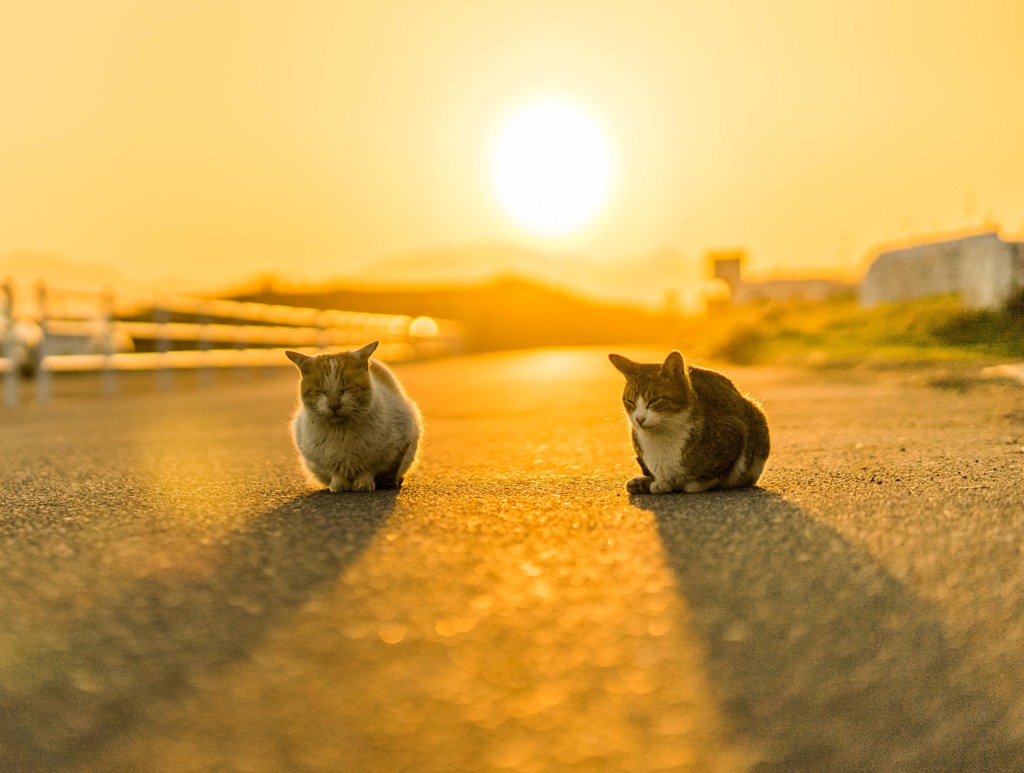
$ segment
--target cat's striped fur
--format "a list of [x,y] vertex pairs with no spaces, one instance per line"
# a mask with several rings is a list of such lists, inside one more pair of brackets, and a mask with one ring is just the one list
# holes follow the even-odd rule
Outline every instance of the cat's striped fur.
[[770,451],[769,431],[764,412],[756,402],[738,392],[730,380],[718,372],[684,364],[681,354],[673,350],[662,364],[638,363],[616,354],[609,355],[611,362],[626,378],[623,403],[631,424],[632,442],[643,474],[628,481],[625,488],[631,493],[701,492],[711,489],[726,489],[753,486],[761,475]]

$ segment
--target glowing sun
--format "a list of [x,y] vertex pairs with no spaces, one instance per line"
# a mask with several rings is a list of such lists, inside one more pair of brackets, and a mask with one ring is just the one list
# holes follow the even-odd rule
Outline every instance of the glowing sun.
[[596,119],[579,106],[561,99],[546,99],[526,103],[510,114],[500,126],[490,151],[490,170],[493,189],[505,213],[532,234],[549,237],[563,236],[583,228],[596,217],[609,195],[613,169],[612,153],[607,134]]

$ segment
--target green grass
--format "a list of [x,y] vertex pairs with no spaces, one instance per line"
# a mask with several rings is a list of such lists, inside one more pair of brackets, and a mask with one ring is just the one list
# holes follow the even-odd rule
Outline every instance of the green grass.
[[739,364],[784,364],[821,367],[848,367],[861,364],[890,365],[898,363],[950,362],[983,359],[1024,359],[1024,297],[1016,297],[1001,311],[964,310],[955,296],[940,296],[912,301],[881,305],[871,309],[862,309],[853,296],[822,302],[763,303],[729,308],[712,315],[703,328],[702,340],[707,356]]

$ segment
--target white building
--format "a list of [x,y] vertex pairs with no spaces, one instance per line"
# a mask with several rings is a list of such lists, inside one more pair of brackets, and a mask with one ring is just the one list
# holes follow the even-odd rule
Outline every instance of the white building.
[[1024,243],[1003,241],[996,232],[991,232],[949,240],[929,243],[880,253],[870,267],[861,287],[861,306],[869,307],[881,303],[948,293],[958,293],[964,305],[971,308],[998,308],[1016,291],[1024,286]]

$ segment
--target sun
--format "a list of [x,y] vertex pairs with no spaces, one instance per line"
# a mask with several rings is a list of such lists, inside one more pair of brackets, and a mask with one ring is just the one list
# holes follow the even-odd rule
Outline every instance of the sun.
[[581,229],[593,221],[607,201],[610,191],[613,172],[613,155],[608,136],[597,119],[579,105],[564,99],[547,98],[527,102],[510,113],[500,126],[490,149],[490,176],[494,192],[504,212],[530,233],[544,237],[565,236]]

